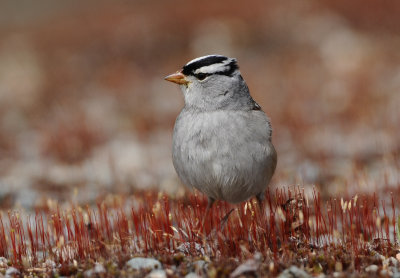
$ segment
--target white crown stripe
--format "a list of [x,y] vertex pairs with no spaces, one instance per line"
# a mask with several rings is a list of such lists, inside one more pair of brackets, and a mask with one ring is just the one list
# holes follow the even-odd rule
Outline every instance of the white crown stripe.
[[229,65],[231,62],[231,60],[229,59],[218,63],[207,66],[204,66],[198,69],[194,72],[195,74],[202,73],[208,73],[212,74],[212,73],[229,71],[230,67]]
[[224,72],[229,70],[229,66],[220,63],[218,64],[214,64],[209,66],[205,66],[200,68],[195,71],[195,74],[202,73],[210,73],[210,74],[218,72]]

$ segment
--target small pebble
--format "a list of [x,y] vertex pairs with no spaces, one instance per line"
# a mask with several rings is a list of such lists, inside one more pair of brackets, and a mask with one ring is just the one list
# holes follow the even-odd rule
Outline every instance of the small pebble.
[[48,259],[43,263],[43,267],[46,268],[54,269],[56,267],[56,263],[52,260]]
[[198,260],[194,262],[193,263],[193,264],[196,270],[202,270],[204,268],[207,263],[206,261],[202,260]]
[[367,267],[365,269],[366,272],[377,272],[378,270],[378,266],[373,264],[371,265],[370,265]]
[[277,277],[280,278],[311,278],[311,276],[306,272],[295,266],[292,266],[287,269],[286,269]]
[[333,277],[335,278],[339,278],[343,276],[342,273],[342,272],[335,271],[333,274]]
[[188,273],[185,277],[186,278],[201,278],[201,276],[200,276],[194,272],[192,272]]
[[98,274],[107,272],[106,271],[106,270],[102,264],[100,263],[96,263],[94,269],[93,267],[94,273]]
[[157,260],[150,258],[146,258],[136,257],[138,258],[133,258],[126,262],[126,266],[133,269],[137,270],[142,269],[162,269],[162,267],[161,263]]
[[6,271],[5,276],[6,278],[9,277],[19,276],[20,275],[20,271],[17,269],[13,267],[9,267]]
[[160,269],[155,269],[157,270],[153,270],[145,277],[148,278],[166,278],[167,276],[166,272],[165,271]]
[[0,267],[4,268],[8,266],[8,260],[4,257],[0,257]]
[[395,267],[397,266],[399,262],[395,259],[397,258],[391,257],[390,257],[386,259],[382,262],[383,266],[384,267],[386,268],[390,266],[395,266]]
[[379,272],[380,276],[385,277],[389,277],[387,276],[391,277],[394,276],[392,275],[394,274],[386,269],[383,269]]
[[84,274],[85,277],[92,277],[94,275],[105,273],[106,273],[106,269],[104,267],[101,263],[95,263],[95,266],[91,269],[85,271]]

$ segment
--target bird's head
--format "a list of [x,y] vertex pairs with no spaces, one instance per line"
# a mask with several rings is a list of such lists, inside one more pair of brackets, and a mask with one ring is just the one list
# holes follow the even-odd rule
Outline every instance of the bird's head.
[[250,97],[248,91],[247,86],[242,78],[235,58],[230,58],[220,55],[206,55],[190,61],[179,71],[166,77],[165,80],[179,84],[183,92],[186,106],[202,110],[229,109],[239,106],[243,98],[247,99]]

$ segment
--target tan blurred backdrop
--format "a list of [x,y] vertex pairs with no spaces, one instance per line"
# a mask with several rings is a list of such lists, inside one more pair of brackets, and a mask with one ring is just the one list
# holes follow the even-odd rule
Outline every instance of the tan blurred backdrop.
[[[182,192],[170,159],[172,128],[183,102],[179,88],[164,81],[163,77],[181,68],[188,60],[203,55],[215,53],[236,57],[253,96],[271,118],[274,130],[273,139],[278,151],[279,161],[272,187],[297,184],[308,187],[317,186],[327,197],[357,189],[375,190],[383,184],[399,187],[400,105],[400,4],[395,1],[257,1],[172,1],[23,1],[3,0],[0,5],[0,207],[22,206],[28,208],[40,206],[50,198],[62,201],[92,202],[108,193],[130,193],[138,189],[159,188],[173,195]],[[359,175],[365,175],[365,184],[360,181]]]

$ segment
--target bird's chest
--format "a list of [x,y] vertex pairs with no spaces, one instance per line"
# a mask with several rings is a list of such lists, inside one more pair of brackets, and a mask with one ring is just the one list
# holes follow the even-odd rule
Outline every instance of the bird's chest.
[[200,163],[203,161],[208,161],[220,155],[226,155],[231,152],[235,142],[234,138],[236,133],[240,132],[241,128],[240,121],[240,117],[222,113],[214,112],[216,113],[189,114],[185,114],[178,118],[175,126],[173,142],[174,152],[178,155],[180,155],[182,160],[186,160],[186,163],[192,161]]
[[[176,170],[179,176],[186,185],[196,187],[201,191],[219,198],[223,197],[214,192],[216,183],[218,183],[218,177],[223,175],[222,171],[227,170],[227,161],[234,161],[232,156],[234,148],[233,143],[231,139],[233,135],[231,131],[232,127],[229,123],[227,115],[221,115],[217,113],[211,113],[207,114],[184,114],[179,116],[175,125],[173,141],[173,162]],[[212,187],[208,188],[209,185],[213,185]]]

